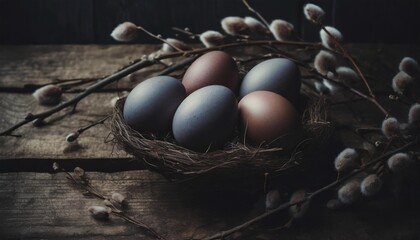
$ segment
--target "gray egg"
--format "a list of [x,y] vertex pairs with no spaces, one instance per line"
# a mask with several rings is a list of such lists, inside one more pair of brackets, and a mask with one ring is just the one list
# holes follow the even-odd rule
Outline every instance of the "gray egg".
[[211,85],[199,89],[190,94],[179,106],[174,116],[172,127],[174,138],[178,144],[189,149],[200,152],[205,152],[206,150],[223,148],[226,143],[233,135],[238,115],[238,103],[235,94],[229,88],[219,85]]
[[275,58],[264,61],[258,64],[247,73],[242,82],[240,88],[240,96],[241,98],[251,92],[264,90],[274,92],[281,95],[294,104],[300,92],[301,81],[299,69],[293,61],[283,58]]
[[186,91],[184,87],[178,79],[168,76],[158,76],[146,80],[137,85],[128,95],[124,105],[123,116],[126,123],[132,128],[142,133],[151,133],[159,135],[170,132],[173,117],[176,110],[179,105],[186,97]]

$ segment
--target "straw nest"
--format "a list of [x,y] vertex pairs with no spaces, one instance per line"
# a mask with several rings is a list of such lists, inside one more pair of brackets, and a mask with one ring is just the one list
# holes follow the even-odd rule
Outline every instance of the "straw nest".
[[302,114],[302,126],[299,131],[294,134],[293,139],[293,144],[287,148],[281,147],[255,147],[246,143],[242,134],[238,132],[236,137],[221,150],[215,150],[203,153],[196,152],[177,145],[170,134],[163,138],[158,138],[153,135],[140,133],[130,128],[124,121],[122,112],[125,99],[120,99],[115,106],[113,116],[111,123],[111,132],[114,137],[114,141],[118,146],[129,154],[134,156],[151,170],[157,172],[171,180],[177,180],[190,178],[216,172],[223,175],[229,175],[234,172],[244,172],[256,174],[278,173],[291,168],[304,165],[305,156],[316,149],[316,145],[322,142],[321,139],[325,139],[328,134],[328,129],[327,115],[325,109],[325,101],[319,99],[308,106]]

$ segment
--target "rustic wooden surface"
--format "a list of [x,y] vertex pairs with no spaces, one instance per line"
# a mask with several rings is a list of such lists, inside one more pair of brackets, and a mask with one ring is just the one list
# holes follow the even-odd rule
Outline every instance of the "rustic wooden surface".
[[[253,195],[242,193],[231,193],[227,195],[221,190],[222,186],[216,186],[211,189],[195,189],[186,183],[180,184],[170,183],[158,175],[145,171],[133,171],[129,172],[107,173],[88,172],[92,184],[104,193],[118,192],[127,196],[128,203],[127,214],[147,223],[168,239],[183,239],[200,238],[243,221],[262,211],[263,202]],[[0,217],[1,221],[0,228],[2,239],[40,239],[59,239],[63,238],[82,239],[147,239],[142,231],[118,218],[113,217],[108,221],[98,221],[89,216],[87,208],[93,205],[102,205],[102,200],[83,196],[80,190],[69,182],[63,173],[54,174],[42,173],[2,173],[0,177]],[[310,216],[305,222],[296,223],[291,229],[275,232],[263,232],[245,239],[359,239],[363,240],[374,239],[418,239],[420,231],[419,207],[414,205],[413,208],[404,208],[392,200],[380,200],[376,199],[341,211],[329,211],[320,203],[315,203]],[[279,217],[279,222],[284,221]]]
[[[23,137],[0,137],[0,239],[33,238],[43,238],[122,239],[145,238],[142,231],[114,217],[110,221],[99,222],[91,218],[86,210],[90,205],[101,204],[100,200],[83,196],[81,191],[68,182],[63,173],[52,174],[52,163],[56,161],[69,170],[79,165],[87,170],[93,185],[106,194],[115,191],[127,195],[129,201],[128,214],[144,221],[169,239],[180,239],[199,238],[236,225],[263,211],[263,184],[250,191],[236,190],[217,183],[203,185],[190,183],[170,183],[157,174],[142,170],[131,171],[144,168],[124,153],[115,148],[109,140],[107,124],[93,128],[81,135],[77,145],[70,145],[64,140],[67,133],[109,114],[111,110],[110,100],[122,90],[130,88],[154,71],[150,70],[137,74],[137,80],[126,78],[102,91],[93,94],[79,104],[77,113],[61,119],[46,119],[52,123],[38,128],[28,124],[15,132]],[[101,76],[111,73],[130,61],[155,50],[157,46],[133,45],[105,46],[85,45],[46,46],[0,46],[0,129],[4,129],[23,118],[27,113],[39,111],[44,108],[37,105],[31,95],[33,88],[28,84],[42,84],[56,79]],[[313,203],[314,207],[307,220],[293,225],[291,229],[273,232],[261,231],[253,235],[244,234],[243,239],[419,239],[420,210],[415,197],[412,202],[397,201],[387,193],[378,197],[340,211],[330,211],[325,208],[326,199],[322,198]],[[348,45],[366,71],[378,81],[373,81],[382,102],[387,102],[392,76],[398,71],[397,64],[403,56],[420,57],[420,46],[376,45]],[[384,117],[367,102],[356,102],[345,106],[339,105],[332,107],[334,122],[356,126],[378,126]],[[347,129],[338,129],[345,146],[361,147],[361,141]],[[408,107],[393,102],[386,104],[401,121],[405,121]],[[305,180],[319,185],[330,179],[310,174]],[[323,165],[331,166],[332,157],[325,157]],[[70,98],[75,93],[65,93],[64,98]],[[274,219],[275,224],[285,219],[279,215],[279,220]],[[97,171],[116,172],[112,173],[102,173]]]

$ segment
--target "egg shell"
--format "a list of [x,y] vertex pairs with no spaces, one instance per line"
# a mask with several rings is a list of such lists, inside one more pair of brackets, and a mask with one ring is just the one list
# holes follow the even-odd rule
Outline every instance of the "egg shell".
[[232,137],[238,117],[238,105],[235,94],[231,90],[226,87],[218,85],[211,85],[197,90],[188,96],[179,106],[174,116],[172,128],[174,137],[177,143],[182,146],[195,151],[202,152],[211,149],[218,149],[222,148],[228,140]]
[[132,128],[142,133],[151,133],[159,135],[168,133],[171,129],[172,120],[175,112],[180,103],[186,98],[186,92],[184,87],[178,79],[168,76],[158,76],[146,80],[137,85],[130,93],[127,97],[124,105],[123,116],[126,123]]
[[281,140],[281,137],[292,133],[298,121],[297,117],[297,113],[294,107],[287,99],[276,93],[268,91],[255,91],[242,98],[239,103],[239,109],[242,125],[245,132],[244,134],[251,143],[252,144],[258,146],[261,144],[273,144],[275,140]]
[[244,78],[241,84],[239,94],[241,98],[250,93],[256,91],[262,91],[262,90],[275,92],[283,96],[294,104],[299,95],[301,83],[300,71],[296,64],[292,61],[284,58],[276,58],[264,61],[258,64],[249,71]]
[[201,56],[193,62],[184,74],[182,82],[185,87],[187,94],[190,94],[196,90],[206,86],[213,85],[220,85],[225,86],[232,90],[233,92],[237,93],[239,86],[239,80],[238,69],[236,64],[232,57],[226,53],[222,51],[211,51]]

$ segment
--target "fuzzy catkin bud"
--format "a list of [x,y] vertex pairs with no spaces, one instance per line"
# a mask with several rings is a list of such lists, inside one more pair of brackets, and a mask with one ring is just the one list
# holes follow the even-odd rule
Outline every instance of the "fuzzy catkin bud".
[[363,142],[363,149],[365,149],[371,156],[375,154],[377,150],[374,144],[367,142]]
[[129,22],[125,22],[120,24],[111,32],[110,36],[117,41],[124,42],[128,42],[133,40],[137,37],[139,32],[138,27],[133,23]]
[[[333,50],[336,49],[336,42],[341,43],[343,39],[343,37],[340,31],[335,28],[330,26],[325,26],[326,30],[330,33],[329,35],[324,29],[321,29],[320,34],[321,41],[324,47],[328,48]],[[332,35],[331,37],[330,34]]]
[[337,80],[349,85],[355,82],[360,80],[360,78],[358,74],[352,69],[348,67],[342,66],[341,66],[336,69],[337,76]]
[[207,48],[217,46],[223,44],[225,36],[219,32],[211,30],[208,30],[200,35],[200,40]]
[[360,186],[360,182],[354,180],[349,182],[348,182],[341,187],[338,191],[338,198],[342,203],[346,204],[350,204],[356,202],[361,196]]
[[387,164],[388,168],[392,171],[397,173],[400,172],[401,172],[413,165],[414,161],[410,157],[408,154],[404,153],[396,153],[388,159]]
[[415,103],[410,107],[408,115],[408,122],[413,125],[420,124],[420,105],[419,103]]
[[329,89],[329,93],[332,95],[335,95],[340,93],[340,89],[342,89],[333,82],[327,79],[323,79],[322,82],[323,85]]
[[330,93],[330,89],[321,82],[315,82],[314,85],[316,90],[321,94],[322,94],[326,95]]
[[32,94],[35,99],[42,105],[56,105],[60,102],[61,98],[62,92],[61,88],[55,85],[47,85],[40,88],[39,88]]
[[362,194],[365,196],[372,196],[379,192],[382,186],[382,180],[375,174],[370,174],[372,175],[368,175],[366,178],[365,177],[361,183],[360,189]]
[[45,125],[45,122],[43,118],[36,118],[38,119],[34,119],[32,122],[32,125],[36,127],[39,127]]
[[245,22],[252,33],[256,34],[260,34],[264,35],[268,33],[268,30],[266,26],[258,20],[252,17],[247,16],[247,17],[244,18],[244,22]]
[[57,171],[61,168],[60,167],[59,163],[55,162],[54,162],[52,167],[54,171]]
[[226,17],[222,19],[221,24],[223,30],[228,34],[233,36],[244,35],[248,34],[249,33],[249,29],[247,24],[246,24],[242,18],[238,17],[230,16],[231,17]]
[[112,210],[108,207],[98,206],[92,206],[88,208],[88,210],[95,219],[101,220],[105,220],[109,218],[109,214],[111,211]]
[[74,132],[69,134],[66,136],[66,141],[69,142],[73,142],[79,137],[80,133],[78,132]]
[[341,172],[349,170],[355,167],[356,165],[356,161],[358,157],[358,154],[355,149],[351,148],[347,148],[345,149],[339,153],[335,159],[334,163],[335,169],[339,172]]
[[75,167],[73,173],[79,177],[81,178],[85,177],[85,173],[84,169],[83,169],[79,167]]
[[399,70],[402,71],[403,71],[412,77],[416,77],[420,75],[420,69],[418,64],[417,61],[410,57],[404,57],[401,61],[399,65]]
[[324,10],[320,7],[314,4],[309,3],[304,6],[304,14],[307,19],[312,22],[316,23],[321,22],[325,14]]
[[404,71],[400,71],[393,77],[392,82],[392,87],[394,91],[395,92],[402,95],[407,88],[412,82],[413,80],[413,78],[405,72]]
[[280,201],[281,199],[280,194],[278,190],[270,190],[266,195],[265,204],[266,210],[271,210],[279,206],[280,205]]
[[164,52],[171,53],[171,52],[175,52],[178,51],[171,46],[173,46],[181,50],[186,51],[191,49],[187,44],[177,39],[171,38],[167,38],[165,41],[169,43],[163,43],[161,50]]
[[276,19],[275,21],[274,19],[270,25],[270,30],[273,34],[276,40],[281,41],[287,41],[293,39],[295,35],[294,32],[294,26],[290,23],[286,21],[280,19]]
[[122,194],[118,193],[117,194],[116,192],[112,194],[111,199],[116,202],[122,205],[125,205],[126,204],[126,200],[124,196]]
[[331,210],[337,210],[343,208],[344,205],[343,204],[340,200],[336,199],[332,199],[327,202],[326,207]]
[[[290,199],[290,203],[292,204],[296,203],[298,204],[293,205],[289,208],[289,212],[291,216],[295,219],[299,219],[303,217],[307,212],[309,208],[310,204],[310,202],[308,201],[302,201],[305,199],[306,195],[306,191],[304,190],[298,190],[293,193]],[[297,202],[301,202],[302,203],[297,203]]]
[[336,71],[336,57],[332,54],[326,51],[320,51],[316,56],[314,60],[314,66],[316,70],[320,73],[324,75],[326,75],[330,72],[335,73]]
[[382,132],[387,138],[391,138],[398,135],[399,133],[399,126],[400,124],[396,118],[392,117],[386,119],[382,122],[382,126],[381,128]]

